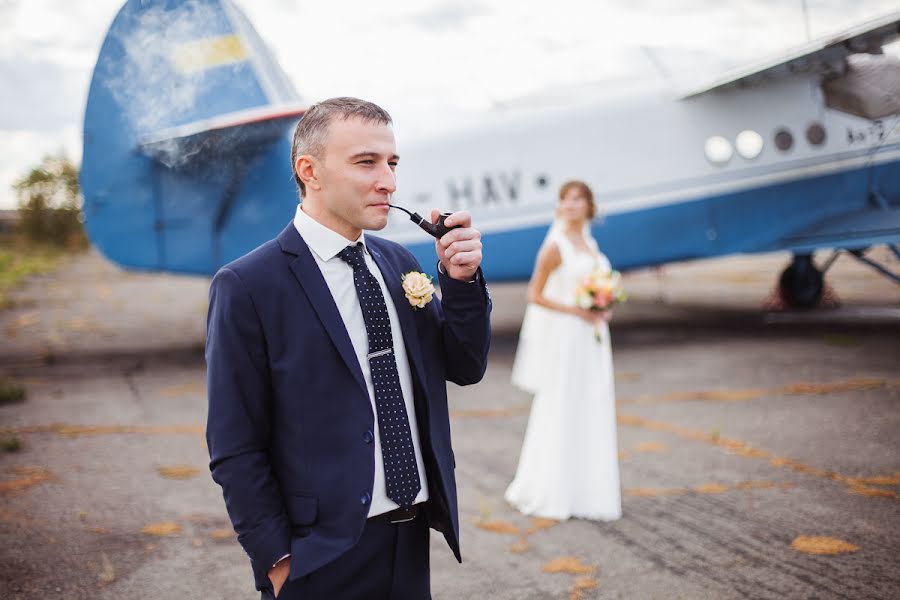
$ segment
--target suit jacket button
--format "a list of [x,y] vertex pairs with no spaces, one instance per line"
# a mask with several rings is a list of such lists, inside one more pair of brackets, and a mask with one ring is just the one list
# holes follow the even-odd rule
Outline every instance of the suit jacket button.
[[372,443],[374,439],[374,434],[370,431],[366,431],[363,436],[363,441],[367,444],[368,444]]
[[368,505],[371,500],[371,497],[369,493],[365,491],[360,497],[360,501],[362,505]]

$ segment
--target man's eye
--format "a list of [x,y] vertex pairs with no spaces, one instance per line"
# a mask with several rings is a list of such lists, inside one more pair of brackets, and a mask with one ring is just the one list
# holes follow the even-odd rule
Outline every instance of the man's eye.
[[389,164],[391,168],[395,168],[398,166],[398,162],[394,161],[390,161]]
[[359,161],[358,165],[359,164],[374,164],[374,161],[370,159],[366,159]]

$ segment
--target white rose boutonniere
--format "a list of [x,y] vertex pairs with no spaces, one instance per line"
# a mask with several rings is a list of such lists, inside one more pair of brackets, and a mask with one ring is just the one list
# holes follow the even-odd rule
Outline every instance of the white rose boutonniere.
[[402,286],[407,299],[414,310],[422,308],[432,300],[435,289],[429,276],[424,273],[414,271],[410,271],[401,276]]

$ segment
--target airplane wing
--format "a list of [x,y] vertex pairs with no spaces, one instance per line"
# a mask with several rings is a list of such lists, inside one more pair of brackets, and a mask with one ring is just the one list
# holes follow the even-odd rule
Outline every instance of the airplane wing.
[[297,105],[270,105],[265,107],[235,112],[193,122],[159,131],[142,139],[138,146],[139,151],[171,168],[177,168],[224,153],[240,153],[254,146],[265,145],[283,135],[286,125],[297,121],[305,111],[306,107]]
[[857,26],[840,33],[811,42],[776,58],[765,60],[727,72],[717,79],[682,96],[684,100],[726,88],[755,86],[770,81],[799,74],[843,74],[847,67],[847,57],[853,54],[881,54],[883,46],[894,41],[900,37],[900,11]]
[[900,244],[900,208],[873,208],[824,220],[808,228],[791,234],[776,242],[777,249],[786,249],[796,252],[810,252],[818,248],[864,249],[871,246],[886,244]]

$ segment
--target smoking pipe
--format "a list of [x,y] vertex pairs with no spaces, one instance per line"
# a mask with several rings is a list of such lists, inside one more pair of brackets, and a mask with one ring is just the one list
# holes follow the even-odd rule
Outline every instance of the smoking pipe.
[[398,209],[404,212],[410,216],[410,220],[417,224],[419,227],[434,237],[439,239],[451,230],[460,226],[447,227],[444,223],[445,219],[453,213],[446,212],[441,213],[438,218],[438,222],[433,224],[417,213],[412,212],[398,205],[389,204],[390,207]]

